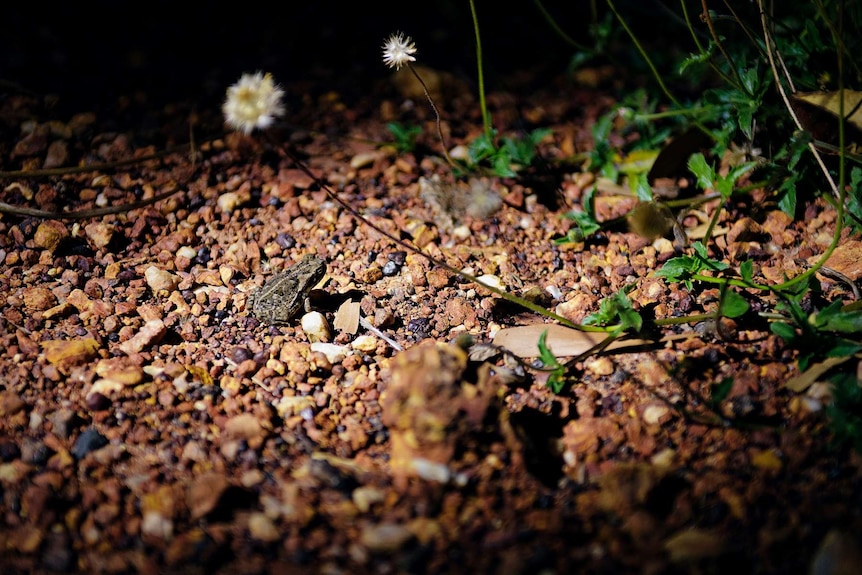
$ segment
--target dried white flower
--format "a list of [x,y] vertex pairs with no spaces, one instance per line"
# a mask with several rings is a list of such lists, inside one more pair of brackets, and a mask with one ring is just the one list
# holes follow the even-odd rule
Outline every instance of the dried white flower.
[[404,65],[416,60],[412,55],[417,51],[411,37],[405,36],[402,32],[398,32],[389,36],[383,45],[383,63],[392,68],[399,69]]
[[243,74],[238,82],[228,88],[227,96],[222,108],[226,123],[232,128],[247,134],[251,133],[255,128],[264,129],[270,126],[274,121],[275,117],[282,115],[285,110],[281,102],[284,92],[277,86],[269,73],[258,72],[254,74]]

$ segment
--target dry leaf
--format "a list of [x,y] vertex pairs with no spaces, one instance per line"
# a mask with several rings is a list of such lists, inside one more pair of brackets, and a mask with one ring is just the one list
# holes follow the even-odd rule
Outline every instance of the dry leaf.
[[859,546],[858,536],[854,533],[832,528],[823,539],[812,561],[809,572],[812,575],[847,575],[858,573],[860,564],[862,564],[862,553]]
[[[830,113],[837,117],[840,117],[841,107],[841,96],[842,92],[837,91],[835,92],[821,92],[799,93],[794,95],[795,99],[805,102]],[[862,130],[862,92],[847,90],[843,90],[843,96],[844,104],[843,109],[844,115],[849,123]]]
[[[856,282],[862,275],[862,241],[853,239],[849,239],[837,246],[827,261],[826,265]],[[813,264],[820,259],[821,255],[813,256],[807,260],[809,264]]]
[[[503,329],[497,332],[493,339],[493,343],[508,350],[516,355],[523,357],[534,357],[538,355],[538,340],[543,332],[548,331],[545,343],[556,357],[562,357],[580,355],[603,341],[608,337],[606,333],[600,332],[584,332],[556,324],[533,324],[529,325]],[[606,349],[611,350],[641,346],[653,343],[647,340],[633,339],[612,342]]]
[[828,358],[822,362],[811,365],[806,371],[788,380],[784,385],[790,390],[798,393],[804,391],[808,388],[824,374],[836,366],[848,360],[851,356],[845,356],[841,357],[836,357]]
[[669,554],[671,563],[681,563],[719,556],[723,550],[723,543],[719,535],[702,529],[693,528],[678,532],[665,541],[664,547]]
[[336,312],[333,323],[334,328],[338,331],[347,333],[352,335],[356,333],[358,329],[360,313],[360,303],[350,300],[343,303]]

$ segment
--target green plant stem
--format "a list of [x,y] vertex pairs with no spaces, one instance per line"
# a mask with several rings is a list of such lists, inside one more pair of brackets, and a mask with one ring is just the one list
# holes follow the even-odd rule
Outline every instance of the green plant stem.
[[578,50],[584,52],[589,52],[591,49],[575,41],[569,36],[559,27],[554,19],[546,9],[540,0],[534,0],[534,3],[552,29],[568,44]]
[[771,286],[762,284],[744,282],[744,280],[733,278],[721,278],[697,273],[699,274],[693,274],[691,278],[693,280],[714,284],[724,284],[741,288],[754,289],[769,291],[775,289],[775,286]]
[[708,314],[695,314],[687,316],[664,318],[653,320],[653,323],[657,326],[662,326],[679,325],[696,322],[706,321],[714,318],[715,314],[710,313]]
[[706,0],[701,0],[703,12],[702,17],[709,30],[715,45],[719,50],[727,62],[736,80],[736,88],[745,93],[750,97],[754,95],[747,92],[745,85],[733,60],[725,49],[715,29],[714,24],[710,15]]
[[693,116],[701,112],[708,112],[718,108],[718,106],[703,106],[705,107],[692,108],[674,109],[660,112],[641,114],[635,114],[635,121],[648,121],[661,119],[680,116]]
[[722,196],[721,202],[717,207],[710,220],[707,228],[702,239],[703,244],[707,245],[717,224],[718,220],[723,209],[723,204],[725,200]]
[[685,21],[694,43],[700,53],[704,53],[705,50],[698,37],[698,34],[696,33],[689,14],[687,9],[686,0],[680,0],[680,4],[683,15]]
[[[700,54],[706,53],[706,50],[701,43],[696,32],[688,11],[686,4],[686,0],[680,0],[680,3],[685,21],[697,49]],[[724,81],[729,84],[732,84],[731,80],[726,74],[726,73],[717,66],[710,60],[709,63],[710,68]]]
[[[777,48],[769,28],[766,11],[763,4],[763,0],[757,0],[758,8],[760,12],[762,28],[766,53],[777,89],[793,122],[799,131],[806,131],[787,94],[781,80],[781,76],[778,71],[775,52]],[[844,194],[838,188],[823,159],[813,142],[808,142],[807,146],[824,175],[825,179],[829,182],[831,190],[836,197]],[[844,150],[841,151],[843,158]]]
[[430,94],[424,81],[412,65],[408,63],[408,67],[422,87],[427,100],[435,115],[437,132],[441,143],[442,150],[444,157],[451,167],[457,169],[458,167],[449,155],[445,139],[442,130],[440,113]]
[[336,195],[329,185],[311,171],[311,169],[286,146],[282,146],[282,149],[295,165],[318,185],[331,199],[339,204],[358,220],[397,245],[415,254],[425,258],[434,265],[446,270],[454,275],[459,275],[508,301],[559,323],[569,328],[581,331],[608,332],[610,328],[583,325],[577,324],[537,304],[493,286],[484,283],[476,277],[452,266],[441,260],[423,252],[416,247],[405,241],[396,237],[364,217],[351,205]]
[[483,60],[480,32],[475,4],[474,0],[469,0],[473,24],[476,43],[477,73],[479,95],[483,126],[486,136],[490,142],[493,136],[491,125],[490,117],[487,106],[484,83]]
[[[636,48],[650,69],[660,88],[665,95],[677,108],[682,109],[683,107],[667,86],[652,60],[634,33],[620,14],[612,0],[606,0],[606,3],[613,13],[634,44]],[[712,131],[699,121],[695,119],[693,121],[694,125],[713,140],[717,139]]]

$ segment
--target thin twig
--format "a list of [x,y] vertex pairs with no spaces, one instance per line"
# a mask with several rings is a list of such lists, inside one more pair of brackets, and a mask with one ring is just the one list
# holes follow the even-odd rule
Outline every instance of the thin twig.
[[[709,11],[706,0],[702,0],[702,6],[703,12],[701,18],[707,25],[715,45],[719,50],[727,62],[733,74],[737,81],[737,87],[740,89],[745,89],[745,84],[742,80],[734,61],[726,50],[718,35],[711,17]],[[752,94],[747,95],[752,96]]]
[[0,213],[4,213],[32,217],[48,219],[81,219],[99,217],[112,214],[122,213],[150,205],[182,191],[182,189],[178,188],[171,191],[162,193],[146,199],[114,206],[69,212],[59,212],[12,205],[4,202],[0,202]]
[[589,331],[606,332],[609,330],[602,328],[577,324],[535,303],[483,282],[476,277],[452,266],[441,260],[423,252],[413,245],[393,235],[361,215],[358,210],[336,195],[329,185],[311,171],[311,169],[286,146],[280,147],[300,170],[312,179],[332,200],[336,202],[358,220],[397,245],[413,253],[426,259],[433,264],[457,276],[459,275],[510,302],[548,318],[554,320],[567,327],[581,331]]
[[359,319],[359,323],[366,329],[374,334],[392,347],[396,351],[403,351],[404,348],[398,342],[391,338],[372,324],[364,317],[360,316]]
[[482,113],[483,125],[486,136],[490,141],[492,137],[492,133],[490,117],[487,108],[484,83],[483,62],[482,48],[481,39],[476,10],[474,0],[469,0],[474,29],[476,44],[477,70],[478,80],[478,88],[480,100],[480,108]]
[[[767,21],[767,15],[763,5],[763,0],[757,0],[760,13],[766,51],[777,89],[793,122],[800,131],[806,131],[804,127],[791,103],[780,77],[774,53],[775,44],[769,29]],[[819,152],[812,141],[807,144],[807,145],[821,169],[830,186],[832,192],[837,199],[841,194],[835,182]]]
[[412,65],[408,63],[407,66],[421,85],[427,100],[429,103],[435,115],[437,132],[440,140],[443,154],[446,160],[452,167],[457,169],[458,167],[448,153],[447,146],[442,130],[440,113],[432,98],[424,81]]

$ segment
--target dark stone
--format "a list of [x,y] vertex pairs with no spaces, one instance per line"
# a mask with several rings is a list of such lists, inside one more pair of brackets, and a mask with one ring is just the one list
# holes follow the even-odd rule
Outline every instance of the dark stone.
[[107,445],[108,441],[105,437],[93,428],[88,428],[82,432],[75,442],[71,450],[72,455],[77,459],[81,459],[89,453]]

